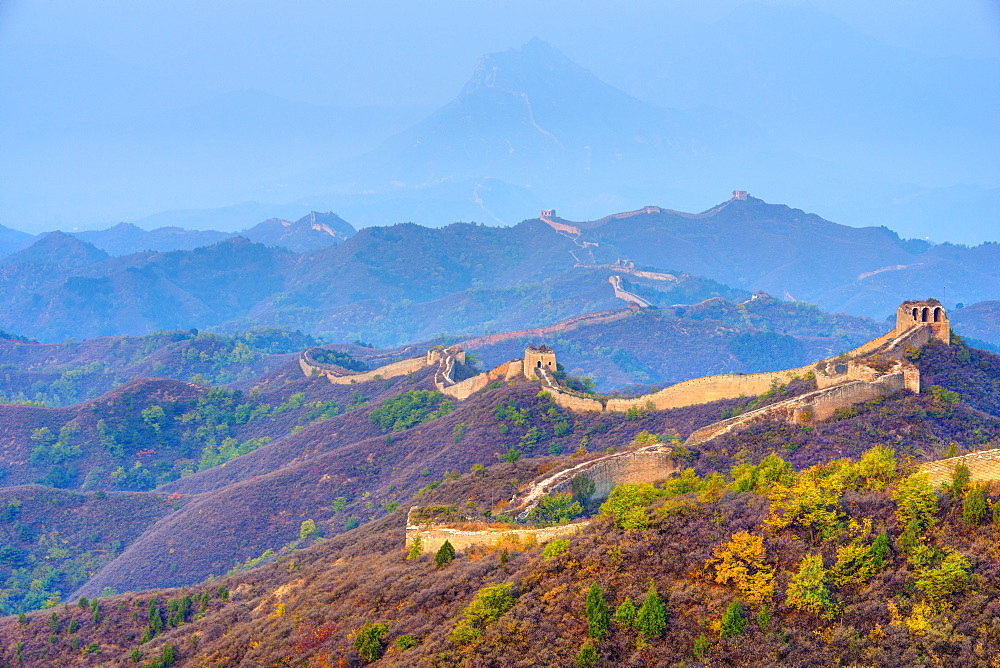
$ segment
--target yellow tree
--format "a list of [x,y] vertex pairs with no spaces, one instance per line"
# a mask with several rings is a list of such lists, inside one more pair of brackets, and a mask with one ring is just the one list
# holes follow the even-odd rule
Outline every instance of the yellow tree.
[[760,604],[770,599],[774,589],[774,567],[766,561],[766,550],[763,544],[763,537],[744,531],[733,534],[730,541],[713,549],[714,559],[710,560],[707,565],[715,565],[715,581],[721,584],[732,583],[749,604]]

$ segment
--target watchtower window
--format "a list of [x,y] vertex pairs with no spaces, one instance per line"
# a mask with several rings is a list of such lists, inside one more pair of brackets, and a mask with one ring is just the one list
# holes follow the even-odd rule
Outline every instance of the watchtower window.
[[542,364],[542,363],[540,360],[536,362],[536,368],[541,368]]
[[935,308],[933,314],[933,321],[936,322],[940,322],[941,320],[941,309],[939,308]]
[[915,323],[918,319],[918,309],[913,307],[912,312],[912,318]]
[[928,322],[929,312],[929,308],[925,307],[923,307],[921,315],[922,315],[921,320],[923,322]]

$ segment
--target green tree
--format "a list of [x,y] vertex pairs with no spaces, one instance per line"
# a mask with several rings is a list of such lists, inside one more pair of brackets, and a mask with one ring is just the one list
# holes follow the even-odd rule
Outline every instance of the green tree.
[[971,472],[967,465],[963,462],[958,462],[953,470],[952,475],[951,491],[954,496],[958,498],[962,497],[969,485],[971,477]]
[[382,641],[388,630],[388,623],[373,623],[366,621],[355,633],[354,646],[359,655],[368,663],[375,661],[381,657],[383,650],[383,645]]
[[439,568],[447,564],[455,558],[456,552],[450,541],[445,540],[435,555],[435,565]]
[[767,605],[762,605],[756,616],[756,621],[760,631],[766,633],[768,629],[772,616]]
[[938,568],[927,568],[919,570],[916,580],[916,585],[927,597],[930,602],[936,606],[941,606],[946,597],[961,592],[969,585],[971,578],[969,573],[970,563],[960,552],[950,552],[944,559]]
[[644,510],[651,502],[665,494],[664,490],[658,489],[647,483],[639,484],[623,483],[614,488],[608,498],[600,507],[600,513],[613,518],[615,522],[620,528],[628,530],[640,530],[646,528],[648,522]]
[[592,641],[588,640],[581,647],[576,656],[576,663],[578,668],[595,668],[598,666],[600,657]]
[[651,583],[643,602],[636,615],[635,628],[647,639],[651,639],[662,634],[666,626],[666,612],[658,593],[655,584]]
[[176,659],[176,648],[168,642],[164,644],[159,664],[165,668],[172,666]]
[[987,503],[984,491],[982,486],[978,484],[971,487],[963,500],[963,520],[970,526],[977,526],[982,523],[985,518],[987,510]]
[[610,614],[602,590],[596,582],[590,586],[586,597],[585,610],[588,622],[588,633],[591,638],[599,642],[606,640],[610,618]]
[[583,474],[578,474],[571,479],[571,488],[573,499],[584,506],[588,503],[593,496],[596,490],[596,483],[590,478]]
[[157,603],[156,599],[149,600],[148,615],[149,628],[151,629],[152,635],[155,635],[163,629],[163,620],[162,613]]
[[559,524],[580,516],[584,512],[581,504],[573,500],[572,494],[568,492],[563,492],[543,497],[539,501],[537,506],[533,508],[529,516],[529,520],[542,526],[550,526]]
[[876,445],[864,453],[859,463],[859,474],[866,479],[868,486],[874,489],[883,489],[895,479],[897,472],[897,461],[893,450],[884,446]]
[[727,608],[722,618],[720,626],[720,637],[725,638],[729,638],[742,633],[746,625],[746,620],[743,607],[739,602],[733,602]]
[[897,520],[904,529],[900,541],[911,555],[922,541],[924,532],[937,522],[937,495],[925,474],[914,474],[902,481],[893,493],[892,498],[897,503],[896,514]]
[[485,587],[478,592],[464,612],[463,617],[458,623],[450,636],[451,640],[459,645],[468,645],[481,639],[483,629],[497,620],[513,606],[514,600],[511,583],[503,583]]
[[836,607],[830,596],[830,592],[826,585],[827,572],[823,565],[821,555],[805,555],[801,563],[799,570],[792,578],[787,588],[786,605],[802,611],[815,613],[826,619],[832,619],[836,613]]
[[711,643],[705,634],[700,634],[693,643],[693,653],[696,658],[699,659],[703,658],[706,650],[710,647]]
[[835,585],[842,586],[853,584],[858,585],[867,583],[881,570],[887,565],[890,546],[887,533],[883,530],[870,544],[862,540],[856,540],[838,549],[836,563],[830,571],[830,576]]
[[553,539],[547,543],[542,553],[542,557],[544,561],[548,561],[567,551],[570,541],[567,539]]
[[316,523],[311,519],[307,519],[302,522],[300,526],[299,540],[305,540],[309,536],[317,531]]
[[623,602],[617,608],[614,614],[615,621],[621,629],[630,629],[634,628],[637,613],[637,609],[632,601],[627,595]]
[[423,550],[422,545],[422,540],[419,535],[415,535],[412,539],[406,559],[413,559],[417,558],[421,555]]

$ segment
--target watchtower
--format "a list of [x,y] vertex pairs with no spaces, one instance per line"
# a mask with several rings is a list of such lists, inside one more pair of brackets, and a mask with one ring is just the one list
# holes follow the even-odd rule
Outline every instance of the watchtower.
[[556,209],[542,209],[540,214],[540,218],[556,218]]
[[747,200],[748,195],[748,191],[742,190],[734,190],[732,193],[732,200]]
[[551,373],[555,373],[557,369],[556,357],[554,351],[543,344],[537,347],[530,346],[525,349],[524,358],[524,376],[530,380],[539,378],[536,372],[539,369],[544,369]]
[[950,343],[950,324],[945,310],[939,301],[935,299],[931,299],[924,301],[905,301],[898,307],[896,317],[896,333],[900,334],[917,324],[925,324],[931,327],[932,337],[941,341],[947,345]]

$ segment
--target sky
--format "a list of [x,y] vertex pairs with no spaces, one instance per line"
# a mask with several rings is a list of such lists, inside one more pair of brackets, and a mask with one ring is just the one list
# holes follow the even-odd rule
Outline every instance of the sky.
[[[434,2],[277,0],[145,0],[141,2],[110,2],[103,0],[4,0],[0,5],[0,42],[6,52],[44,47],[106,54],[148,77],[158,98],[150,103],[183,106],[229,90],[253,88],[295,100],[353,105],[440,104],[456,92],[478,55],[517,46],[536,36],[549,40],[574,60],[616,86],[658,66],[635,47],[670,34],[690,21],[718,21],[746,2],[731,0],[684,2],[505,1],[438,0]],[[1000,3],[995,0],[892,0],[879,2],[828,0],[808,3],[776,2],[762,4],[815,7],[886,43],[931,54],[1000,58]],[[18,67],[16,58],[5,67]]]
[[[691,27],[723,26],[740,18],[748,3],[731,0],[693,2],[483,1],[473,0],[335,2],[311,0],[145,0],[141,3],[93,0],[0,0],[0,182],[0,224],[32,231],[62,227],[95,227],[148,216],[162,210],[223,206],[255,197],[268,180],[367,150],[456,96],[482,54],[509,49],[539,36],[608,83],[652,104],[679,108],[718,103],[709,88],[667,86],[663,75],[682,62]],[[760,3],[781,9],[816,9],[872,40],[913,54],[964,63],[985,59],[1000,64],[1000,0],[891,0],[887,2],[815,0]],[[184,147],[156,146],[143,131],[161,122],[176,134],[175,113],[215,104],[224,95],[245,96],[247,91],[272,96],[258,102],[240,98],[232,104],[280,105],[278,99],[316,112],[301,125],[312,133],[327,133],[311,152],[304,137],[287,137],[287,148],[231,146],[227,137],[211,156]],[[1000,184],[986,176],[975,184],[965,175],[947,187],[998,188]],[[311,125],[322,112],[329,115],[331,127],[317,131]],[[213,149],[211,135],[190,136],[190,143]],[[373,108],[371,112],[336,115],[334,109]],[[901,172],[900,183],[916,178]],[[251,165],[255,158],[271,166]]]

